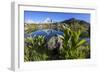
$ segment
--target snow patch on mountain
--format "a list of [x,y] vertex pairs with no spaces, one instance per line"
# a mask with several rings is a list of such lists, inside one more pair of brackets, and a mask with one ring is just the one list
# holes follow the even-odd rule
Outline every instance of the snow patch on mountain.
[[53,20],[48,17],[42,22],[45,23],[53,23]]

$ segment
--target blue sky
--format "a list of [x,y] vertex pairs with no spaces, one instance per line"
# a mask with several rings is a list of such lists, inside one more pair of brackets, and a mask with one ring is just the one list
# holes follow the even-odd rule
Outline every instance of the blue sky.
[[25,23],[30,22],[34,22],[39,23],[43,22],[46,18],[50,18],[51,19],[55,22],[57,22],[68,19],[73,18],[80,19],[78,20],[83,20],[89,22],[90,22],[90,14],[80,13],[68,13],[54,12],[46,12],[32,11],[24,11],[24,19]]

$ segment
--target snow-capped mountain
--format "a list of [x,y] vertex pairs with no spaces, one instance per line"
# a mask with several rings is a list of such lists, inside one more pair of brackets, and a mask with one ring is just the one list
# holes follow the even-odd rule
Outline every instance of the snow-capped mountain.
[[47,17],[43,22],[44,23],[53,23],[53,20]]

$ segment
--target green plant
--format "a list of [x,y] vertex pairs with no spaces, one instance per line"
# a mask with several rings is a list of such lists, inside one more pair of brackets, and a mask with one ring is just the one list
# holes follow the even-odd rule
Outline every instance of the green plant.
[[[67,27],[63,26],[63,30],[64,34],[62,39],[63,41],[63,50],[62,48],[60,52],[62,57],[62,58],[67,59],[73,59],[86,58],[87,53],[86,52],[87,50],[85,45],[83,45],[87,42],[86,41],[85,39],[80,39],[80,36],[82,32],[80,30],[76,31],[71,30],[69,27]],[[82,48],[83,47],[86,49],[82,50]],[[88,44],[87,46],[89,46]],[[84,52],[84,50],[85,50],[85,51]],[[88,51],[89,51],[89,50],[88,49]]]
[[42,36],[37,36],[39,37],[31,38],[25,38],[25,42],[24,51],[24,61],[34,61],[47,60],[48,58],[48,50],[49,49],[45,48],[45,42],[46,44],[44,37]]

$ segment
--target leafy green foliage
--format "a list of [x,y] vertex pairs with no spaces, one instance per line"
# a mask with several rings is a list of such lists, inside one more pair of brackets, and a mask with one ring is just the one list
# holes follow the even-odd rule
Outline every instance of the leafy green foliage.
[[[84,58],[82,59],[87,58],[87,54],[89,57],[90,52],[89,54],[89,48],[87,44],[85,47],[86,40],[84,39],[80,39],[80,36],[82,32],[80,30],[76,31],[72,31],[70,28],[63,26],[64,30],[64,35],[62,39],[63,41],[63,49],[61,49],[61,54],[64,59],[75,59]],[[84,51],[83,49],[84,47]],[[87,46],[87,47],[86,48],[86,46]]]
[[33,38],[35,39],[31,38],[26,38],[25,41],[26,45],[25,43],[24,52],[25,56],[24,57],[25,61],[34,61],[47,60],[48,56],[48,49],[45,48],[45,41],[43,36],[40,36],[38,37]]

